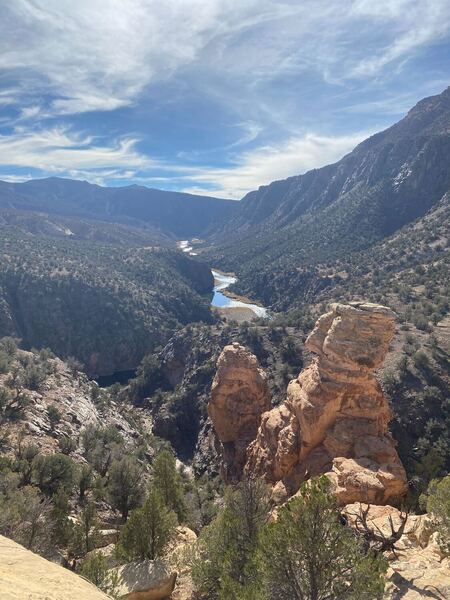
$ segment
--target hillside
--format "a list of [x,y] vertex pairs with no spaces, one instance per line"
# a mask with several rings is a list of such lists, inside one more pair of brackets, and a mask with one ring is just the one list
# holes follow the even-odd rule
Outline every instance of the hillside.
[[422,100],[397,124],[363,142],[337,163],[282,181],[275,182],[247,195],[227,223],[217,228],[213,239],[215,246],[208,251],[214,262],[224,269],[236,271],[240,281],[235,291],[256,297],[266,304],[283,309],[293,304],[307,290],[314,296],[316,283],[311,281],[315,265],[349,258],[350,254],[370,247],[420,217],[437,204],[450,188],[450,173],[448,169],[448,158],[450,151],[450,87],[441,94]]
[[0,182],[0,208],[8,208],[101,220],[154,228],[165,234],[181,238],[201,236],[216,223],[226,221],[237,205],[232,201],[203,196],[153,189],[141,186],[132,186],[112,188],[103,187],[86,182],[55,177],[18,183]]
[[60,238],[24,233],[15,227],[0,227],[0,246],[2,250],[2,260],[0,264],[0,335],[10,335],[22,339],[25,348],[49,346],[60,357],[74,356],[83,364],[90,375],[98,375],[136,368],[143,356],[165,340],[180,325],[199,320],[210,321],[209,294],[213,285],[212,275],[206,265],[178,251],[156,246],[127,246],[74,239],[70,235]]
[[108,243],[123,246],[173,246],[173,239],[159,230],[147,225],[143,227],[137,227],[93,219],[44,213],[25,210],[9,209],[0,209],[0,229],[8,228],[18,233],[67,239]]

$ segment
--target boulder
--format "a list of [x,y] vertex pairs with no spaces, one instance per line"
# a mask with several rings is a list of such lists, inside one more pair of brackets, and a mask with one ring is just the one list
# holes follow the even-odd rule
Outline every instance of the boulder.
[[255,439],[248,447],[245,470],[249,475],[262,477],[275,486],[278,500],[283,500],[296,492],[302,482],[312,476],[324,473],[328,475],[342,504],[360,500],[378,504],[397,501],[407,492],[406,475],[387,427],[392,415],[375,375],[375,370],[381,366],[395,331],[395,315],[388,307],[366,303],[352,303],[348,305],[333,304],[330,311],[319,318],[314,329],[306,341],[306,347],[315,354],[314,360],[297,378],[289,383],[286,400],[279,406],[263,414]]
[[177,576],[177,572],[172,572],[163,561],[157,560],[147,560],[128,563],[112,570],[119,576],[119,584],[117,587],[117,594],[120,599],[127,600],[161,600],[170,597],[175,587]]

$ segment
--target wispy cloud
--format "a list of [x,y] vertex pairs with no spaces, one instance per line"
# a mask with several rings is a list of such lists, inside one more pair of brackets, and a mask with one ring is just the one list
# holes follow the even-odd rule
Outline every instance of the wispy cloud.
[[435,0],[411,2],[411,0],[380,0],[376,2],[368,0],[358,0],[351,11],[355,16],[369,19],[373,26],[388,27],[392,36],[388,43],[372,56],[362,58],[349,73],[350,77],[355,76],[366,77],[375,75],[384,67],[397,60],[409,58],[421,47],[438,42],[448,34],[450,27],[450,4],[446,1]]
[[[374,115],[389,115],[379,121],[384,125],[417,100],[419,87],[431,93],[447,73],[430,73],[430,86],[418,76],[414,94],[398,85],[381,96],[370,93],[407,67],[409,59],[441,43],[450,33],[450,4],[448,0],[301,0],[113,0],[16,0],[4,3],[0,25],[0,69],[4,86],[0,93],[0,165],[11,178],[26,176],[13,170],[63,174],[101,183],[126,181],[147,182],[237,198],[263,184],[332,162],[347,152],[375,125]],[[167,117],[165,128],[158,119],[174,106],[175,122]],[[341,119],[338,127],[329,126],[334,116]],[[192,119],[192,129],[176,135]],[[159,134],[164,152],[153,141]],[[153,122],[146,121],[153,108]],[[328,124],[321,121],[322,114],[329,118]],[[355,88],[364,93],[354,98]],[[185,107],[190,100],[193,111]]]
[[359,134],[347,136],[329,137],[312,134],[307,134],[301,137],[288,139],[275,146],[267,146],[251,152],[246,152],[236,157],[234,165],[228,168],[205,168],[194,170],[183,179],[195,181],[197,185],[185,186],[184,191],[195,193],[208,193],[219,196],[238,199],[249,191],[277,180],[334,162],[353,149],[357,144],[368,136],[370,132],[360,132]]
[[25,91],[36,90],[49,97],[51,113],[69,114],[87,111],[109,111],[132,104],[150,83],[167,80],[189,65],[198,75],[209,79],[208,72],[215,71],[224,80],[238,80],[247,93],[282,75],[312,71],[333,79],[373,76],[388,64],[406,57],[415,49],[440,40],[450,29],[450,7],[447,0],[343,0],[337,4],[322,0],[284,0],[182,0],[116,0],[105,5],[103,0],[16,0],[2,6],[0,69],[19,74]]
[[32,130],[19,127],[10,135],[0,135],[0,164],[8,167],[12,166],[38,169],[44,172],[67,172],[84,169],[93,172],[98,169],[114,167],[147,169],[157,167],[159,163],[137,152],[135,148],[137,140],[130,138],[123,138],[115,141],[111,144],[100,144],[92,136],[75,133],[66,127],[56,127],[49,129]]
[[239,2],[231,2],[229,6],[218,0],[189,0],[181,2],[177,0],[115,0],[107,5],[101,0],[72,0],[62,3],[58,0],[17,0],[2,7],[0,69],[19,72],[25,84],[51,96],[51,108],[54,113],[67,114],[88,111],[112,110],[131,104],[151,81],[165,79],[180,67],[193,61],[199,52],[220,29],[222,20],[237,9],[238,18],[252,7],[256,7],[256,2],[243,1],[239,10]]

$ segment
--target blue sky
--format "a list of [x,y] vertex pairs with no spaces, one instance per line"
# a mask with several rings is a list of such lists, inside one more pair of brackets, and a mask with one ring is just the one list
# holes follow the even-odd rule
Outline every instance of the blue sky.
[[257,187],[337,160],[368,135],[395,122],[422,97],[438,93],[450,85],[450,0],[69,0],[0,0],[2,15],[0,23],[0,180],[20,181],[33,177],[66,176],[106,185],[136,184],[236,198]]

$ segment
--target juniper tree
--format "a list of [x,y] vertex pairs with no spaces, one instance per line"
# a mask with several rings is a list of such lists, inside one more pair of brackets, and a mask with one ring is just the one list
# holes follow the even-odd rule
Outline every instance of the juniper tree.
[[154,560],[160,556],[174,533],[177,522],[175,513],[165,505],[159,492],[154,487],[148,495],[142,507],[132,511],[128,520],[121,531],[117,551],[119,555],[127,560],[143,560],[147,559]]
[[341,523],[339,505],[334,495],[330,493],[328,478],[322,477],[304,484],[299,495],[280,508],[276,522],[267,524],[262,530],[258,553],[258,561],[263,581],[265,598],[272,600],[372,600],[382,598],[384,589],[384,573],[387,567],[386,561],[382,555],[365,549],[364,545],[351,528]]
[[175,457],[171,451],[167,450],[162,450],[156,457],[153,468],[153,485],[159,492],[166,506],[175,511],[180,522],[184,520],[186,516],[186,508],[183,496],[183,489],[180,475],[177,470]]
[[112,506],[121,512],[123,521],[126,522],[130,510],[138,506],[142,497],[142,470],[134,457],[126,456],[119,460],[115,460],[110,467],[107,486],[107,494]]

